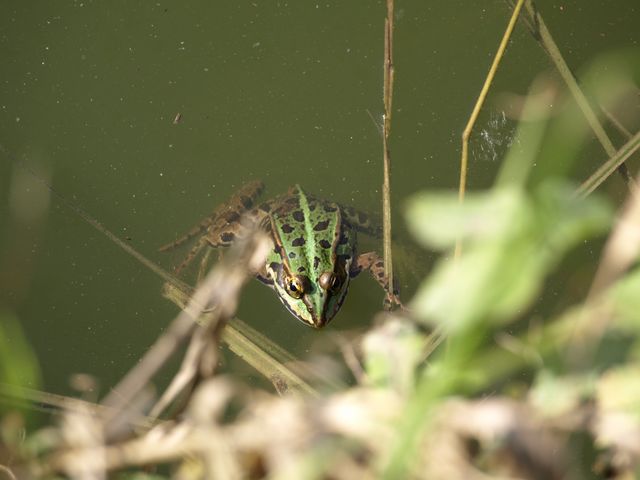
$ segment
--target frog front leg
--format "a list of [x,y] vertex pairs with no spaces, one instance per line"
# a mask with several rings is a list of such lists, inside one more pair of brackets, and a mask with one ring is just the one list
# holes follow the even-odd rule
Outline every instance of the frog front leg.
[[395,288],[390,292],[388,278],[385,272],[383,259],[375,252],[368,252],[359,255],[351,269],[350,274],[352,278],[356,276],[364,270],[368,270],[376,281],[383,289],[385,293],[384,304],[385,309],[390,309],[395,306],[403,307],[399,297],[399,291]]

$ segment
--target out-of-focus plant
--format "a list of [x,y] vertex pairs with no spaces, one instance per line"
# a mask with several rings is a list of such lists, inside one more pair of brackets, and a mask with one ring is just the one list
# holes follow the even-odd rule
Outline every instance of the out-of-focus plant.
[[25,431],[25,421],[30,413],[28,402],[20,401],[23,388],[37,388],[40,383],[40,373],[37,360],[30,346],[25,338],[17,318],[8,311],[1,311],[0,316],[0,466],[12,463],[21,447]]

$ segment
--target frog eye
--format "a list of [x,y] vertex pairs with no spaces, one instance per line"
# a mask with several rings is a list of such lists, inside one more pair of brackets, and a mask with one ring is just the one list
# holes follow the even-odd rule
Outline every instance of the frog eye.
[[319,276],[319,283],[322,289],[333,292],[334,293],[338,291],[341,285],[341,278],[333,272],[325,272]]
[[286,289],[290,296],[297,299],[301,298],[304,293],[304,283],[299,276],[294,276],[289,279],[286,284]]

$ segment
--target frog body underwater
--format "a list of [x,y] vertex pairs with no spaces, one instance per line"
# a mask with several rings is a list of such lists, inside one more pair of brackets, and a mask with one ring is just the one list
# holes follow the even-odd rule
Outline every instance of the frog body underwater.
[[273,244],[264,266],[256,275],[259,280],[273,288],[281,302],[297,319],[314,328],[322,328],[337,314],[346,296],[350,280],[364,270],[369,270],[385,292],[385,305],[400,304],[396,291],[390,294],[382,260],[375,252],[357,254],[357,232],[379,237],[380,229],[372,225],[367,215],[345,206],[317,198],[304,192],[299,185],[293,186],[284,194],[254,206],[264,187],[262,182],[254,181],[245,185],[225,203],[184,236],[159,249],[163,251],[172,249],[199,235],[200,239],[184,260],[175,270],[179,272],[190,263],[203,248],[208,245],[215,248],[229,246],[246,232],[246,226],[241,220],[245,217],[256,224],[269,235]]

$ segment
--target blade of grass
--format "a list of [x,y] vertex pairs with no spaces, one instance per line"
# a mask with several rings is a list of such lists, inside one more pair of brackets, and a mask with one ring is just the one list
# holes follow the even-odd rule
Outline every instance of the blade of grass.
[[235,312],[241,289],[250,274],[264,262],[269,245],[269,240],[255,233],[247,240],[235,243],[227,258],[217,264],[211,271],[189,300],[186,307],[180,312],[167,329],[148,350],[141,359],[110,392],[103,401],[103,405],[112,407],[117,411],[124,409],[150,382],[152,378],[187,338],[193,334],[198,326],[194,319],[205,315],[206,321],[202,328],[209,329],[212,336],[220,331]]
[[[616,153],[616,149],[606,133],[598,118],[561,53],[537,8],[532,0],[525,0],[525,10],[528,16],[525,23],[535,38],[547,53],[558,72],[564,81],[598,140],[609,157],[613,157]],[[624,163],[620,163],[616,168],[630,189],[634,189],[635,185]],[[509,0],[510,5],[514,3]],[[613,170],[607,174],[610,175]]]
[[[295,360],[291,355],[269,339],[261,336],[255,337],[250,328],[243,322],[235,318],[230,320],[222,335],[222,341],[228,344],[231,350],[255,369],[268,380],[281,382],[283,379],[291,390],[297,390],[317,397],[317,392],[298,375],[283,364]],[[190,297],[188,293],[171,284],[167,284],[164,289],[163,295],[182,309],[186,308]],[[266,342],[266,348],[259,347],[254,341],[258,338]],[[197,324],[207,320],[199,316],[196,320]]]
[[600,104],[600,108],[604,114],[614,127],[627,138],[628,141],[632,136],[631,132],[606,108]]
[[[579,197],[583,198],[587,196],[595,190],[600,185],[621,165],[633,154],[640,149],[640,132],[638,132],[624,145],[607,160],[602,166],[580,185],[576,192]],[[634,188],[632,192],[637,191]]]
[[[466,186],[468,163],[468,145],[470,136],[473,128],[478,117],[496,73],[497,69],[505,51],[512,34],[515,24],[523,4],[523,0],[518,0],[501,41],[480,93],[466,126],[462,134],[462,148],[460,169],[459,190],[459,201],[463,203],[466,190]],[[462,246],[460,241],[456,243],[454,258],[458,258],[461,253]]]

